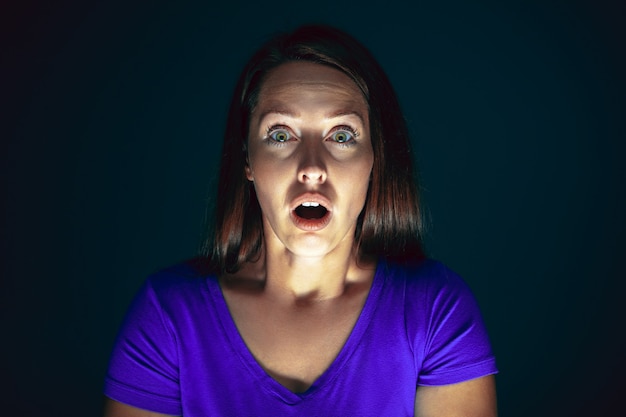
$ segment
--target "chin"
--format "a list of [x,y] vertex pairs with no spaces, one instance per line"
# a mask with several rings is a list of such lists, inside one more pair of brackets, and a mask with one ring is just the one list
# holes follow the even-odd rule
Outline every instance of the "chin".
[[286,245],[288,251],[297,256],[302,257],[312,257],[319,258],[330,254],[336,250],[341,246],[341,242],[332,241],[315,234],[312,234],[304,236],[299,236],[291,241],[288,245]]
[[313,257],[317,258],[322,257],[333,251],[332,248],[327,245],[320,242],[309,242],[311,243],[298,242],[297,244],[291,245],[287,249],[288,251],[297,256],[302,257]]

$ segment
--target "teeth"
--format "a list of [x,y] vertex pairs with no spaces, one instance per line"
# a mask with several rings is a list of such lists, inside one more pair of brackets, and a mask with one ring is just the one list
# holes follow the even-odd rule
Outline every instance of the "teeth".
[[318,207],[320,204],[316,202],[305,202],[301,204],[303,205],[301,206],[308,207]]

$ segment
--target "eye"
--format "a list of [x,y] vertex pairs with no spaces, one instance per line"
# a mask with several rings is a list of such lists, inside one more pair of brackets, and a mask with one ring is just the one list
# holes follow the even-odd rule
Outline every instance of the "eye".
[[354,141],[356,135],[354,131],[350,128],[346,127],[343,127],[338,130],[334,132],[330,135],[330,139],[338,143],[345,144]]
[[278,129],[271,131],[268,136],[274,141],[280,143],[285,142],[291,139],[291,135],[287,130],[283,129]]

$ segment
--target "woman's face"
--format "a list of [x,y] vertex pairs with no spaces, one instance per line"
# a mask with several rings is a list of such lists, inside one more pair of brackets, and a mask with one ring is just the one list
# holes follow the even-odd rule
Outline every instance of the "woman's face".
[[288,251],[299,256],[321,257],[342,247],[352,249],[357,218],[364,207],[374,158],[370,136],[367,104],[360,90],[350,78],[339,70],[309,62],[291,62],[282,65],[269,72],[261,87],[258,102],[251,115],[248,139],[248,164],[246,171],[248,179],[253,182],[262,212],[266,244],[270,247],[283,247]]

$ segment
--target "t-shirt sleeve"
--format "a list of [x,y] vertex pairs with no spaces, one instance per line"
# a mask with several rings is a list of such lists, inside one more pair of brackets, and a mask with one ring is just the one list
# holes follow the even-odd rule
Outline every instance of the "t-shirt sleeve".
[[177,353],[177,341],[172,326],[163,310],[151,279],[148,279],[135,297],[128,311],[114,346],[104,384],[104,394],[117,401],[150,411],[180,416],[181,411]]
[[435,263],[428,271],[429,277],[422,288],[423,298],[419,296],[418,314],[425,319],[416,334],[415,346],[419,373],[417,384],[429,386],[450,384],[464,381],[498,372],[485,325],[475,298],[466,283],[452,271],[441,264]]

